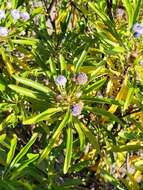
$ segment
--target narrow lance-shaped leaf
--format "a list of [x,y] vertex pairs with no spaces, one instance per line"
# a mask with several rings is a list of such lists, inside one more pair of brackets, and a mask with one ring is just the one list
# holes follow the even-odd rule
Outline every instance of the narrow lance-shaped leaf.
[[70,111],[68,110],[63,120],[60,124],[59,126],[54,133],[49,142],[48,145],[43,151],[39,159],[39,162],[43,161],[42,160],[47,158],[54,145],[56,141],[60,135],[64,127],[66,127],[66,125],[68,121],[68,119],[70,115]]
[[99,154],[100,150],[99,144],[97,139],[93,134],[82,122],[78,121],[77,122],[80,126],[86,137],[87,137],[89,141],[92,145],[97,151]]
[[120,102],[116,100],[109,98],[103,98],[95,97],[83,96],[82,100],[86,102],[93,102],[103,104],[111,104],[120,105],[120,107],[123,103],[124,102]]
[[142,149],[141,150],[143,149],[143,145],[139,144],[134,144],[132,145],[128,145],[114,146],[110,147],[110,151],[115,152],[119,152],[130,151],[134,151]]
[[47,120],[49,116],[50,116],[62,110],[61,108],[50,108],[45,111],[31,118],[24,120],[23,123],[24,125],[28,125],[36,123],[40,121]]
[[129,29],[131,29],[133,22],[133,11],[132,4],[130,0],[123,0],[123,3],[127,11],[128,17],[128,21]]
[[47,87],[41,84],[30,79],[27,79],[22,77],[16,76],[14,75],[13,77],[18,81],[23,84],[27,86],[31,87],[35,89],[45,93],[48,93],[52,90]]
[[0,134],[0,143],[1,143],[5,140],[6,136],[6,134],[2,134],[1,136]]
[[120,182],[115,178],[108,173],[109,172],[104,171],[103,177],[104,175],[105,180],[109,181],[110,183],[115,185],[116,186],[118,190],[125,190],[125,189],[121,183],[120,185]]
[[18,4],[18,0],[11,0],[13,10],[14,9],[16,9]]
[[111,121],[115,121],[123,125],[123,123],[118,117],[107,111],[101,108],[91,107],[93,108],[89,107],[85,107],[85,109],[86,109],[97,114],[98,115],[104,116],[111,120]]
[[9,85],[7,86],[16,92],[27,97],[35,99],[39,99],[38,98],[35,92],[31,90],[21,87],[20,87],[16,85]]
[[128,107],[132,99],[133,93],[134,95],[134,90],[136,89],[133,88],[129,88],[127,96],[125,101],[124,108],[122,109],[126,110]]
[[75,72],[79,72],[80,69],[82,65],[86,58],[87,52],[87,50],[84,50],[81,55],[77,63],[76,64],[75,68]]
[[137,2],[135,2],[135,8],[133,18],[133,24],[137,22],[136,21],[139,15],[140,11],[142,7],[142,0],[137,0]]
[[32,145],[33,145],[37,138],[38,134],[36,133],[34,133],[28,143],[24,146],[13,160],[10,165],[10,168],[14,167],[16,163],[17,164],[19,162],[28,151]]
[[28,45],[32,46],[36,46],[38,42],[38,40],[36,39],[29,38],[31,39],[27,38],[24,38],[26,39],[18,39],[14,40],[16,39],[12,40],[11,41],[15,44]]
[[23,162],[22,163],[17,169],[16,167],[16,171],[14,171],[11,177],[11,180],[18,176],[19,175],[20,175],[24,168],[25,169],[27,166],[28,168],[28,165],[38,159],[39,155],[40,154],[32,154],[34,155]]
[[11,62],[6,52],[5,53],[5,49],[1,47],[0,49],[0,53],[2,56],[2,58],[5,63],[7,70],[10,75],[12,75],[15,71]]
[[80,126],[76,121],[75,119],[74,124],[74,126],[78,133],[80,142],[80,150],[83,150],[85,143],[85,135]]
[[44,8],[43,7],[39,7],[37,8],[36,8],[32,11],[31,18],[33,18],[37,15],[44,13]]
[[[116,100],[120,101],[121,100],[125,100],[128,93],[128,76],[126,75],[125,79],[119,92],[116,97]],[[109,109],[108,111],[112,113],[113,113],[117,110],[118,106],[116,105],[112,105]]]
[[8,166],[12,160],[14,156],[17,144],[17,136],[15,135],[13,135],[13,139],[11,141],[10,149],[7,155],[6,165],[7,164]]
[[57,73],[56,68],[56,66],[54,62],[51,57],[50,57],[48,61],[50,66],[50,70],[53,75],[55,75]]
[[134,164],[136,169],[137,169],[143,172],[143,159],[139,160],[137,160]]
[[88,93],[94,91],[92,90],[97,90],[98,89],[105,83],[106,79],[107,78],[104,78],[100,80],[91,85],[89,85],[85,90],[84,88],[85,93]]
[[66,154],[65,158],[63,171],[65,175],[67,173],[71,163],[72,153],[73,139],[73,135],[72,128],[69,126],[67,130],[67,139],[66,150]]
[[98,16],[101,16],[99,17],[103,19],[102,20],[106,21],[108,18],[103,12],[99,11],[98,7],[96,6],[97,5],[90,2],[88,2],[88,3],[90,7],[91,8],[95,11]]
[[63,71],[66,71],[67,65],[65,60],[62,54],[61,53],[59,57],[60,61],[61,73],[63,73]]

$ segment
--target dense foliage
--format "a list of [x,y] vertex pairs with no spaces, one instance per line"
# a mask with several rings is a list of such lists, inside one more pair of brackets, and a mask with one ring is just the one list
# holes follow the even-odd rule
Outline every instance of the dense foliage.
[[62,0],[0,0],[0,115],[0,190],[68,190],[77,189],[92,190],[96,189],[101,190],[139,190],[143,189],[143,92],[143,7],[142,0]]

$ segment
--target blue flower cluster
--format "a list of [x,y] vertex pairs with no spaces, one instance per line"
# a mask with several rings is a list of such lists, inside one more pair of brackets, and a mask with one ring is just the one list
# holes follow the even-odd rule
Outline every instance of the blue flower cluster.
[[[72,106],[71,111],[73,116],[78,116],[80,115],[83,108],[83,103],[81,102],[77,103],[74,103]],[[78,74],[77,75],[75,79],[76,84],[80,85],[84,85],[88,82],[88,78],[86,74],[82,72]],[[60,86],[64,88],[65,88],[67,81],[66,77],[62,75],[60,75],[55,79],[55,83]],[[81,96],[82,92],[77,92],[76,95],[77,99],[78,98]]]
[[[21,12],[17,9],[14,9],[10,11],[11,15],[11,16],[15,22],[19,19],[21,19],[25,21],[29,20],[30,18],[30,16],[28,12]],[[0,26],[0,35],[1,37],[5,37],[8,36],[9,32],[9,31],[6,27],[2,26]],[[0,21],[6,18],[6,14],[5,10],[0,10]]]

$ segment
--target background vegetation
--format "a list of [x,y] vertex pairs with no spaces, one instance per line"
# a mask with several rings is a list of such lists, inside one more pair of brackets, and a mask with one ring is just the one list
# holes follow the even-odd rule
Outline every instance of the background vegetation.
[[139,190],[143,189],[143,64],[143,9],[142,0],[43,0],[39,1],[33,0],[0,0],[0,189],[7,190],[92,190]]

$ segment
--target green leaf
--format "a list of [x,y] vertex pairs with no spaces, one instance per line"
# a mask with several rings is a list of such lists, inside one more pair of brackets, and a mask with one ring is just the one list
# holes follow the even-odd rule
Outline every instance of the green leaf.
[[52,92],[50,91],[52,90],[47,87],[39,83],[29,79],[24,78],[17,76],[13,76],[16,80],[25,85],[33,88],[40,91],[49,94],[47,93]]
[[57,73],[56,68],[56,66],[54,62],[51,57],[50,57],[48,61],[50,65],[50,70],[53,75],[55,75]]
[[137,144],[135,145],[129,145],[115,146],[110,147],[110,150],[113,152],[117,152],[130,151],[135,151],[141,149],[143,149],[143,145]]
[[44,8],[43,7],[39,7],[37,8],[36,8],[32,11],[31,18],[33,18],[37,15],[44,13]]
[[8,87],[20,94],[24,96],[25,96],[38,100],[38,98],[35,92],[31,90],[21,87],[20,87],[16,85],[8,85]]
[[89,107],[86,107],[84,108],[92,112],[93,112],[98,115],[105,116],[111,120],[111,121],[115,121],[123,125],[123,123],[118,117],[111,113],[101,108],[91,107],[93,108]]
[[31,154],[33,155],[28,158],[28,159],[21,163],[22,164],[18,167],[16,169],[13,173],[11,179],[11,180],[15,178],[19,175],[20,175],[23,170],[27,167],[28,167],[28,165],[38,159],[39,155],[40,154]]
[[47,158],[56,141],[60,135],[64,127],[66,127],[66,125],[68,121],[70,115],[70,111],[68,109],[67,113],[66,113],[64,118],[57,129],[56,130],[50,140],[47,147],[43,150],[39,160],[39,162],[42,161],[42,160]]
[[26,45],[35,46],[37,45],[38,41],[39,40],[30,38],[29,40],[29,38],[25,39],[27,38],[23,39],[11,40],[14,44]]
[[127,96],[125,101],[123,110],[126,110],[128,107],[132,99],[133,93],[134,95],[134,90],[136,89],[132,88],[129,88]]
[[[107,25],[107,30],[109,30],[112,35],[116,38],[117,41],[118,39],[118,43],[122,44],[123,45],[122,39],[120,37],[117,31],[116,30],[115,24],[113,19],[112,22],[107,14],[105,14],[105,10],[104,12],[103,8],[100,8],[97,3],[94,3],[88,2],[89,6],[93,11],[94,9],[94,11],[102,20],[106,28]],[[112,43],[108,38],[106,41],[110,42],[109,43],[109,44]],[[106,36],[103,36],[103,41],[104,39],[105,41]],[[97,33],[100,35],[104,32],[100,32],[102,33]]]
[[105,170],[103,176],[107,181],[108,181],[114,185],[115,185],[118,190],[125,190],[123,186],[124,185],[121,185],[119,181],[107,172]]
[[12,8],[15,9],[16,9],[18,4],[18,0],[11,0]]
[[103,19],[101,20],[107,21],[108,18],[106,14],[103,13],[103,11],[100,11],[97,5],[98,4],[94,4],[90,2],[88,2],[88,3],[90,7],[91,8],[92,8],[99,17]]
[[76,64],[75,68],[75,72],[79,72],[80,69],[82,65],[86,58],[87,52],[87,50],[84,50],[81,55],[77,63]]
[[133,24],[135,24],[139,15],[142,5],[142,0],[138,0],[136,1],[135,2],[135,6],[133,18]]
[[131,29],[133,22],[133,6],[130,0],[123,0],[123,3],[127,11],[128,16],[128,20],[129,30]]
[[34,124],[40,121],[46,120],[50,117],[52,117],[50,116],[62,110],[61,108],[50,108],[45,111],[31,118],[27,119],[23,121],[23,124],[26,125]]
[[100,150],[99,144],[97,138],[97,136],[96,138],[93,134],[82,122],[78,121],[77,120],[78,123],[85,135],[88,139],[89,141],[92,145],[97,151],[99,154]]
[[6,136],[6,134],[2,134],[1,136],[0,134],[0,143],[1,143],[5,140]]
[[82,100],[86,102],[93,102],[105,104],[109,104],[122,105],[122,101],[121,104],[119,101],[109,98],[101,98],[95,97],[91,98],[88,96],[83,96]]
[[60,61],[61,73],[63,73],[63,71],[66,71],[67,67],[66,61],[65,60],[62,54],[61,53],[59,57]]
[[13,168],[15,165],[16,164],[22,159],[31,147],[33,145],[37,138],[38,134],[36,133],[34,133],[29,141],[20,151],[13,160],[10,165],[10,168]]
[[106,78],[104,78],[100,80],[96,82],[95,82],[91,85],[90,85],[86,88],[84,90],[85,93],[89,93],[93,91],[93,90],[97,90],[98,89],[103,85],[104,85],[104,84],[106,80]]
[[74,124],[74,126],[78,133],[80,141],[80,150],[82,151],[84,147],[85,143],[85,135],[82,130],[80,126],[76,121],[75,119]]
[[14,156],[17,144],[17,137],[14,133],[13,138],[11,141],[10,149],[7,155],[7,158],[6,163],[8,166],[11,162]]
[[67,130],[67,139],[66,150],[66,154],[64,164],[63,173],[66,174],[67,173],[71,163],[72,153],[73,139],[73,135],[72,128],[69,126]]
[[134,164],[135,168],[138,170],[143,172],[143,160],[137,160]]

